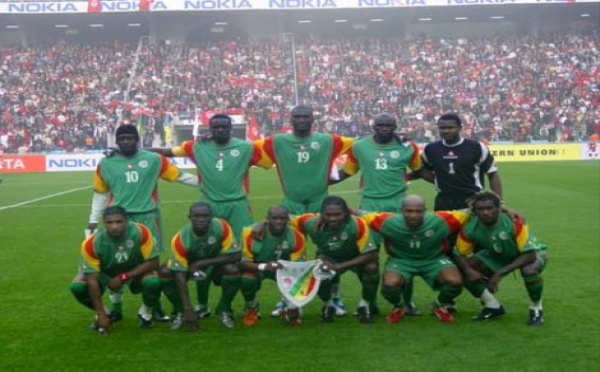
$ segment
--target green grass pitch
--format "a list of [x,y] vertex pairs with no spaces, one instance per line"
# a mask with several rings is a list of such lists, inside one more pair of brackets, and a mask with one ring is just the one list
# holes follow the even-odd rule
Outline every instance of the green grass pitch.
[[[75,302],[67,288],[76,270],[78,251],[89,215],[91,173],[3,175],[0,188],[0,371],[7,371],[193,371],[431,371],[442,370],[593,371],[600,367],[600,215],[600,162],[555,162],[551,163],[501,163],[500,167],[508,205],[524,213],[539,238],[550,245],[548,268],[545,272],[545,325],[537,328],[526,327],[528,299],[519,275],[508,275],[501,283],[498,296],[508,311],[503,319],[486,323],[474,323],[468,319],[479,310],[479,304],[466,292],[458,300],[459,312],[456,324],[442,324],[427,313],[434,294],[418,279],[414,299],[425,314],[417,318],[405,318],[400,324],[388,325],[382,315],[371,325],[362,325],[350,315],[327,325],[319,324],[320,301],[315,300],[304,309],[304,325],[291,329],[279,320],[266,316],[254,327],[245,327],[241,321],[242,301],[239,293],[235,303],[238,326],[232,330],[224,329],[215,316],[201,321],[201,332],[171,331],[166,324],[156,324],[153,330],[138,330],[136,314],[140,299],[127,293],[124,300],[125,319],[115,325],[110,337],[100,337],[87,329],[93,314]],[[186,222],[187,207],[199,197],[196,190],[180,185],[161,182],[160,188],[167,239]],[[280,201],[280,188],[274,171],[253,170],[251,176],[251,199],[256,218],[263,218],[268,206]],[[343,277],[343,297],[351,314],[358,300],[359,290],[356,278],[350,273]],[[266,282],[258,296],[264,314],[268,313],[279,297],[274,283]],[[353,178],[331,189],[332,193],[345,196],[353,207],[358,203],[357,181]],[[410,192],[423,195],[432,204],[434,192],[431,185],[420,181],[412,183]],[[220,291],[211,286],[212,309]],[[389,311],[389,306],[380,296],[379,301],[384,314]],[[38,199],[28,204],[14,205]]]

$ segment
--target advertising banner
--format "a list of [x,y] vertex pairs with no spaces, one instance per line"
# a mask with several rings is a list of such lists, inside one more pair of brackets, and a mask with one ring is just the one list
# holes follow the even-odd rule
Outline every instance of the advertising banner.
[[550,161],[573,160],[579,160],[582,158],[581,153],[581,148],[584,144],[526,144],[504,145],[488,145],[492,154],[497,162],[510,162],[533,161]]
[[28,173],[45,172],[46,170],[45,155],[22,155],[4,154],[0,156],[0,173]]
[[260,10],[308,10],[333,9],[393,8],[453,6],[488,6],[526,4],[534,4],[538,5],[562,3],[587,3],[600,2],[599,0],[112,0],[108,1],[96,0],[82,0],[78,1],[16,1],[0,2],[0,14],[61,14],[147,12],[196,11],[227,11]]

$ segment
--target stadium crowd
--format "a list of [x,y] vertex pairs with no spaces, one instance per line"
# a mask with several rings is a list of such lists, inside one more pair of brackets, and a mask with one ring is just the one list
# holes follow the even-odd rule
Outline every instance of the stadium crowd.
[[177,117],[203,110],[221,111],[239,107],[249,115],[256,115],[263,134],[281,131],[297,93],[299,101],[314,106],[318,130],[356,137],[369,133],[373,116],[385,111],[398,116],[407,135],[419,142],[428,142],[436,136],[434,120],[446,111],[461,112],[465,121],[465,136],[492,141],[579,141],[600,134],[600,95],[598,88],[600,49],[600,34],[594,33],[541,36],[498,37],[486,39],[295,39],[296,60],[292,61],[291,42],[284,39],[214,42],[202,44],[166,43],[144,45],[137,54],[137,46],[118,42],[89,45],[59,43],[52,45],[21,47],[0,47],[0,149],[6,152],[63,150],[103,148],[117,124],[136,123],[149,136],[159,133]]

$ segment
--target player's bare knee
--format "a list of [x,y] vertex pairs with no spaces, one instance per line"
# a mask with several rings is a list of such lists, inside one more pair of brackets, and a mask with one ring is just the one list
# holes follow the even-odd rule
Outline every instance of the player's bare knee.
[[398,287],[404,285],[405,281],[403,277],[397,274],[393,273],[386,273],[384,276],[382,284],[385,287],[391,288]]
[[521,274],[523,277],[527,277],[537,275],[540,273],[541,266],[537,261],[533,263],[525,266],[521,268]]

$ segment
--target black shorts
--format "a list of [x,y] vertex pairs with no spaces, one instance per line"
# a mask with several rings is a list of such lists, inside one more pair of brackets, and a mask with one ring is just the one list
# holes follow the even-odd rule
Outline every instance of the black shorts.
[[437,194],[435,200],[434,211],[449,210],[455,210],[468,208],[467,201],[472,195],[454,195],[450,196],[445,194]]

